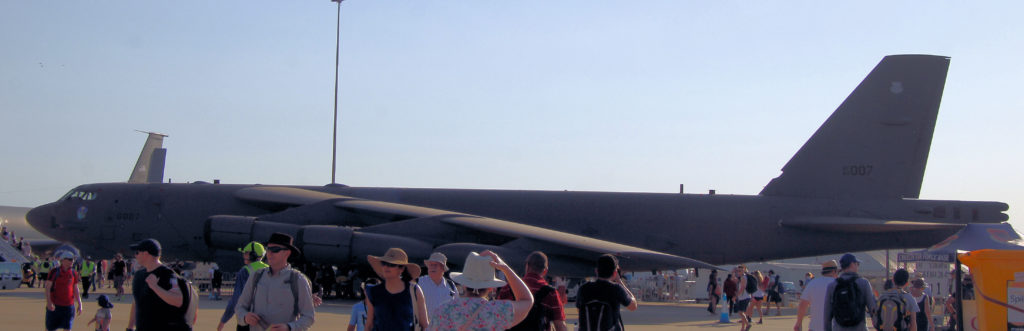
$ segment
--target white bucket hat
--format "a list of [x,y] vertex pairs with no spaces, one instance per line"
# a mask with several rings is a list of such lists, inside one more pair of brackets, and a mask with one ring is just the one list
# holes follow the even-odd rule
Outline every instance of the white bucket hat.
[[462,273],[454,272],[450,273],[451,279],[455,282],[466,287],[475,289],[492,288],[501,287],[506,285],[506,281],[495,278],[495,269],[489,264],[493,260],[489,257],[481,256],[475,252],[472,252],[467,256]]

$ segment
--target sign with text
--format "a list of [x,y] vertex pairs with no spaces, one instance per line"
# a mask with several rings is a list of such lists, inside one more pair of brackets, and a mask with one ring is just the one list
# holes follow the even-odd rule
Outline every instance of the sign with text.
[[898,253],[897,260],[899,262],[939,262],[952,263],[956,261],[953,253],[938,253],[916,252],[909,252],[907,253]]

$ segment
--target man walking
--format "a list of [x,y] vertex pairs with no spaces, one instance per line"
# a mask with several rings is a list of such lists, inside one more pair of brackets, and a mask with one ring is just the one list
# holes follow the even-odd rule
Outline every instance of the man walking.
[[[563,331],[567,330],[563,304],[559,293],[556,288],[548,284],[545,278],[548,268],[548,258],[543,252],[535,251],[526,257],[524,275],[522,279],[530,290],[534,298],[534,304],[527,318],[509,330],[549,330],[552,325],[556,331]],[[499,291],[498,299],[507,300],[514,300],[514,296],[510,287],[506,286]]]
[[92,285],[94,275],[96,274],[96,270],[97,264],[88,257],[86,257],[79,266],[79,272],[81,276],[82,288],[82,298],[88,298],[89,291],[90,285]]
[[620,312],[620,306],[624,306],[631,311],[635,311],[638,307],[638,303],[621,278],[617,259],[612,254],[604,254],[598,258],[596,270],[597,280],[583,284],[578,291],[576,306],[579,311],[579,330],[624,330]]
[[46,300],[45,326],[47,330],[66,329],[71,331],[74,317],[82,313],[82,303],[78,285],[80,280],[78,273],[72,267],[75,256],[71,251],[62,250],[55,254],[59,261],[59,266],[51,269],[44,284]]
[[794,326],[794,331],[801,331],[802,327],[803,319],[807,314],[809,308],[810,310],[811,323],[807,330],[814,331],[822,331],[826,330],[825,315],[825,308],[827,299],[826,293],[828,286],[834,282],[838,272],[838,263],[834,260],[829,260],[822,264],[821,277],[812,278],[805,286],[805,290],[801,294],[796,323]]
[[[127,330],[134,331],[136,326],[139,331],[159,330],[172,331],[190,331],[191,329],[185,318],[184,295],[178,283],[179,276],[161,262],[160,258],[162,249],[160,243],[154,239],[145,239],[129,247],[135,252],[135,260],[142,268],[134,273],[132,283],[133,302]],[[195,301],[199,298],[190,298]]]
[[878,299],[878,310],[873,314],[874,325],[877,330],[917,331],[917,323],[916,314],[920,311],[916,301],[913,296],[905,291],[910,276],[908,270],[900,268],[894,273],[892,278],[894,287],[880,295]]
[[861,277],[857,273],[861,261],[851,254],[847,253],[843,255],[839,261],[842,271],[836,281],[827,287],[826,296],[829,300],[825,308],[825,316],[826,326],[826,330],[867,331],[865,317],[867,313],[875,311],[877,304],[872,287],[868,280]]
[[268,267],[255,272],[246,283],[235,310],[239,325],[246,326],[255,331],[294,331],[307,330],[313,325],[315,312],[310,282],[306,276],[297,270],[291,268],[288,262],[290,257],[298,257],[301,252],[293,244],[293,237],[283,233],[273,233],[266,245]]
[[[234,317],[237,303],[245,287],[247,281],[255,272],[268,267],[268,265],[262,261],[266,252],[265,247],[259,242],[253,241],[238,249],[242,256],[244,264],[242,268],[235,274],[235,281],[231,299],[229,300],[219,323],[217,327],[217,331],[221,331],[227,321]],[[239,325],[235,325],[237,330],[246,329]]]
[[443,253],[435,252],[430,255],[429,259],[424,261],[427,267],[427,274],[418,278],[417,283],[423,292],[428,316],[433,316],[434,312],[443,304],[458,298],[459,294],[454,282],[444,277],[444,273],[449,269],[446,264],[447,258]]

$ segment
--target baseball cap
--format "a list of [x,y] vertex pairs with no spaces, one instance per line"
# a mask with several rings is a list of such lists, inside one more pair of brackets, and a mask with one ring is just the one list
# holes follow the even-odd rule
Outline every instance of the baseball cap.
[[258,256],[264,256],[266,252],[265,246],[258,242],[253,241],[238,249],[238,251],[243,253],[252,252]]
[[137,251],[143,251],[148,253],[153,256],[160,256],[161,250],[161,246],[159,242],[152,238],[148,238],[150,239],[145,239],[135,244],[129,246],[132,250]]
[[855,262],[857,263],[861,263],[861,262],[857,257],[852,254],[848,253],[846,253],[841,257],[839,262],[841,267],[841,268],[845,269]]

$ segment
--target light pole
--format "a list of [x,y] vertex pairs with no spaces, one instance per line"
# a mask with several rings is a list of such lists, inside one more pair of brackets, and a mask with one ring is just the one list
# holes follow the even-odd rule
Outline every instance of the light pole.
[[330,0],[337,3],[336,43],[335,83],[334,88],[334,111],[333,124],[332,147],[332,167],[331,184],[336,184],[335,173],[336,175],[336,167],[337,136],[338,98],[339,71],[340,29],[340,9],[341,3],[345,0]]

